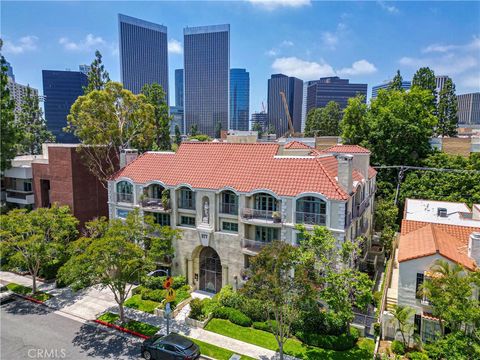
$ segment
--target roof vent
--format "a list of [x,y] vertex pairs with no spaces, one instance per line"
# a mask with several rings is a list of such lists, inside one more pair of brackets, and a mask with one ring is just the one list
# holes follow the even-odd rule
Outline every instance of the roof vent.
[[438,208],[437,211],[437,216],[445,218],[447,217],[447,209],[445,208]]

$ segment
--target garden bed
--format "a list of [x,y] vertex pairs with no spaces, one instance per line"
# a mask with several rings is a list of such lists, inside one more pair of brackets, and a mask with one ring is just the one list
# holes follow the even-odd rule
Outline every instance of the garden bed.
[[[307,345],[296,339],[290,338],[284,343],[284,353],[302,359],[372,359],[374,344],[372,340],[366,339],[360,339],[354,348],[344,351],[329,350]],[[272,333],[261,330],[254,329],[250,327],[244,327],[234,324],[227,320],[221,319],[212,319],[205,328],[206,330],[255,345],[274,351],[278,351],[278,345],[274,335]]]
[[159,331],[158,327],[145,323],[134,320],[129,320],[122,324],[119,319],[119,315],[108,312],[97,318],[96,322],[116,329],[130,334],[144,338],[150,337],[154,335]]
[[37,291],[34,295],[32,292],[32,288],[18,284],[14,283],[10,283],[5,286],[5,288],[11,291],[28,299],[33,301],[42,303],[49,299],[53,297],[53,296],[47,293],[42,291]]
[[210,321],[212,317],[211,313],[207,318],[203,320],[199,320],[191,318],[188,315],[185,319],[185,323],[188,325],[195,327],[202,328],[202,329],[205,328],[209,321]]
[[[185,306],[193,299],[190,297],[187,298],[183,299],[181,302],[176,305],[171,313],[171,317],[174,319],[183,308]],[[157,307],[154,311],[155,315],[158,316],[163,317],[165,316],[165,312],[163,306],[163,302],[160,307]]]

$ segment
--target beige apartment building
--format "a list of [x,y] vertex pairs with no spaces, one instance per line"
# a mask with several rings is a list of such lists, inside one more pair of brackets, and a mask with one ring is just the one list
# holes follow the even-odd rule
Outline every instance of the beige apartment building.
[[334,146],[321,152],[299,142],[293,142],[283,145],[276,143],[256,143],[246,144],[213,142],[209,143],[192,142],[181,144],[177,152],[147,152],[125,166],[109,182],[109,206],[110,218],[125,218],[130,211],[137,208],[144,214],[152,214],[157,223],[181,230],[181,239],[174,244],[175,256],[170,265],[173,274],[184,274],[193,288],[213,293],[218,292],[223,285],[230,284],[237,288],[243,285],[250,260],[268,243],[274,240],[281,240],[294,245],[298,243],[296,224],[302,224],[311,230],[315,224],[325,226],[332,231],[339,243],[351,240],[361,235],[369,235],[371,230],[376,171],[369,166],[370,152],[358,146]]

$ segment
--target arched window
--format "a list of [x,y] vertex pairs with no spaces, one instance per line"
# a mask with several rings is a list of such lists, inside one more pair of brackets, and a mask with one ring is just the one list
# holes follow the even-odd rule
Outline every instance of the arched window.
[[133,186],[130,182],[126,181],[121,181],[116,184],[117,201],[119,202],[132,203],[133,201]]
[[179,189],[179,198],[178,196],[179,203],[178,207],[184,209],[196,210],[195,209],[195,193],[190,189],[186,187],[183,187]]
[[296,222],[299,223],[311,225],[326,225],[326,202],[319,198],[312,196],[306,196],[297,200],[296,205]]
[[232,191],[228,190],[221,192],[220,207],[220,212],[224,214],[238,215],[238,196]]
[[259,193],[254,196],[255,202],[255,210],[266,211],[272,212],[277,211],[278,205],[277,199],[271,195],[266,193]]

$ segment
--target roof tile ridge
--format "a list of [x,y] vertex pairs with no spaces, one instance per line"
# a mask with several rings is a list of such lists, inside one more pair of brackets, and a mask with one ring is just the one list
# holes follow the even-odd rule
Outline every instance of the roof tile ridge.
[[340,187],[337,182],[333,179],[332,178],[321,162],[320,157],[314,157],[315,161],[318,163],[322,170],[330,181],[334,186],[336,190],[342,197],[346,195],[348,200],[349,195],[342,189]]

